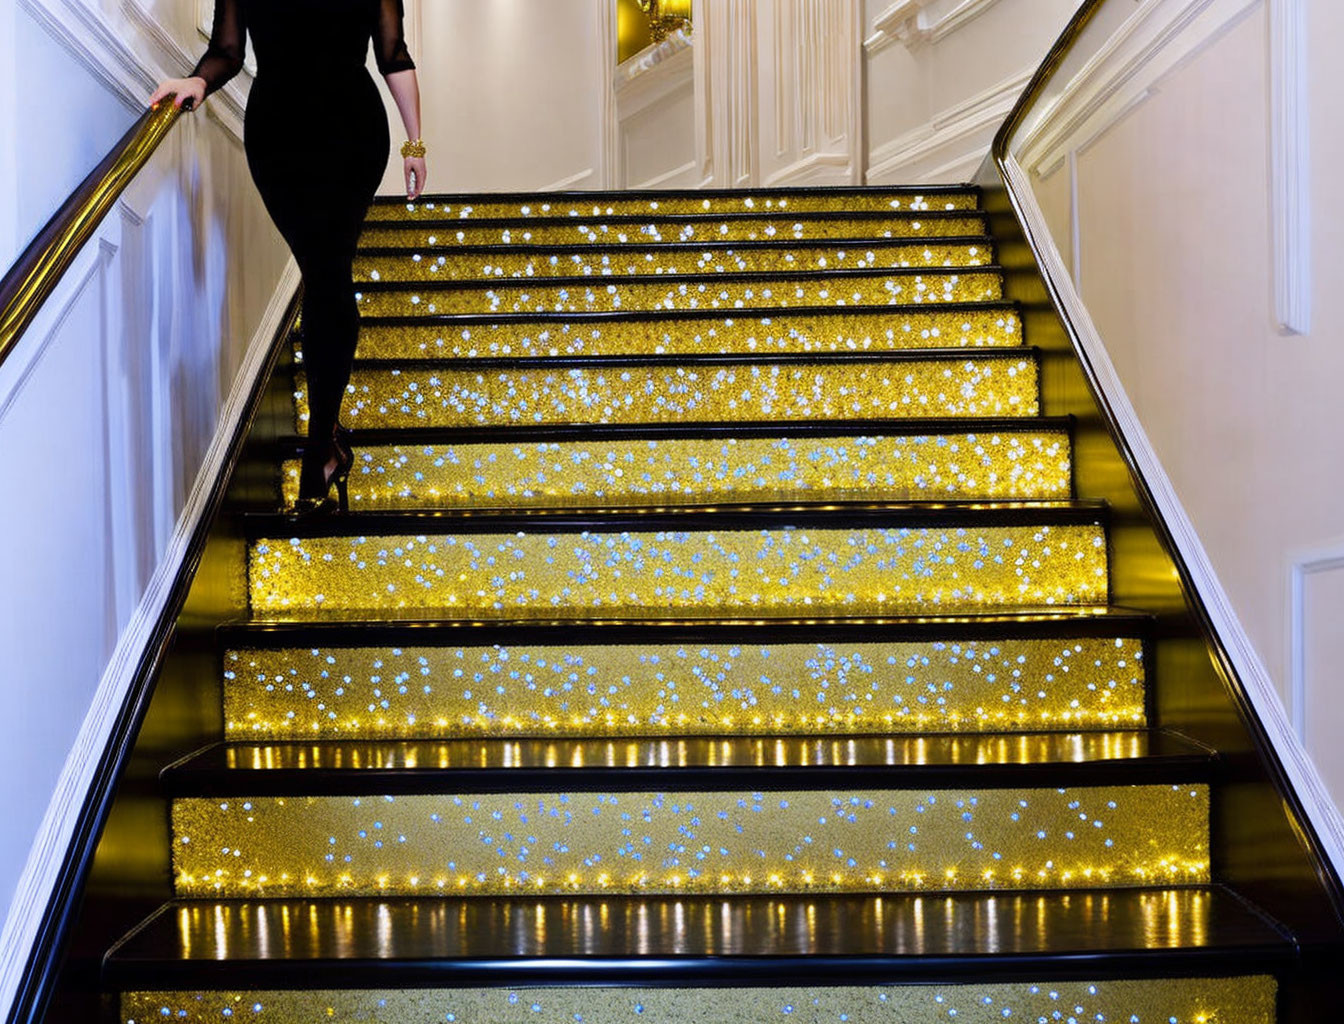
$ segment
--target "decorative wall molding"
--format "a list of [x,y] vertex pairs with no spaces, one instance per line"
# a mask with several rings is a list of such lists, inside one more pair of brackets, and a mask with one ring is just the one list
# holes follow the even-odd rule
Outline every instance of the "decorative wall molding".
[[852,184],[862,179],[862,138],[856,109],[864,102],[855,85],[860,82],[862,11],[859,0],[775,0],[761,5],[757,17],[762,58],[756,93],[759,166],[754,177],[759,184]]
[[618,119],[623,120],[641,111],[646,107],[663,102],[672,95],[694,86],[694,57],[691,41],[678,32],[659,45],[633,57],[617,68],[614,83]]
[[1312,319],[1311,177],[1307,66],[1306,0],[1267,0],[1270,14],[1270,43],[1271,213],[1273,229],[1276,317],[1281,330],[1290,334],[1310,334]]
[[1019,220],[1042,256],[1042,271],[1055,290],[1055,298],[1079,332],[1079,341],[1100,391],[1113,412],[1118,428],[1191,576],[1192,581],[1263,729],[1321,842],[1323,851],[1338,871],[1344,868],[1344,818],[1289,720],[1276,685],[1235,612],[1205,550],[1126,393],[1098,331],[1076,289],[1068,267],[1054,243],[1047,220],[1034,195],[1028,170],[1012,157],[1006,162],[1005,175]]
[[[1070,151],[1082,152],[1153,94],[1161,80],[1212,45],[1223,33],[1262,6],[1261,0],[1145,0],[1107,44],[1073,77],[1059,100],[1026,135],[1020,149],[1022,163],[1045,179],[1063,166]],[[1307,41],[1304,0],[1263,0],[1268,5],[1270,34],[1269,66],[1270,186],[1275,315],[1279,328],[1290,335],[1310,332],[1312,282],[1309,113],[1307,98]]]
[[599,87],[600,147],[598,185],[604,189],[619,189],[619,118],[615,94],[615,56],[618,52],[618,22],[615,2],[601,4],[601,31],[603,43]]
[[590,167],[542,186],[538,191],[560,191],[574,188],[582,183],[598,176],[598,170]]
[[[23,10],[44,26],[68,53],[136,113],[143,109],[148,96],[163,77],[183,75],[195,62],[196,57],[188,53],[137,0],[121,0],[120,10],[137,39],[122,38],[133,33],[120,31],[94,6],[75,0],[18,0]],[[233,85],[215,94],[205,108],[235,139],[242,140],[243,95]],[[147,59],[146,52],[154,53],[156,60]]]
[[[66,763],[20,879],[0,939],[0,1009],[7,1018],[84,805],[85,798],[134,678],[140,656],[172,592],[173,582],[189,550],[190,541],[203,516],[213,481],[222,473],[227,460],[227,446],[246,411],[247,398],[254,380],[265,368],[271,344],[299,282],[298,268],[291,260],[258,326],[219,417],[219,424],[168,545],[127,627],[122,631]],[[47,332],[56,333],[56,316],[46,323]],[[90,263],[97,258],[92,252],[86,257]]]
[[1309,581],[1313,577],[1344,570],[1344,540],[1337,544],[1300,556],[1293,560],[1289,568],[1288,623],[1288,711],[1296,737],[1305,745],[1307,741],[1308,708],[1311,702],[1307,663],[1310,640],[1308,633],[1309,602],[1307,593]]
[[756,181],[759,171],[756,98],[757,90],[757,0],[693,0],[693,22],[696,26],[695,69],[696,151],[701,186],[728,187],[749,187]]
[[[912,168],[923,167],[927,176],[932,177],[952,168],[968,165],[973,169],[988,152],[992,137],[1035,72],[1032,67],[1017,72],[983,91],[935,115],[930,121],[879,146],[870,153],[867,180],[871,183],[917,183],[903,178]],[[932,160],[942,160],[935,168],[927,166]]]
[[1085,148],[1133,109],[1170,73],[1203,51],[1262,0],[1145,0],[1061,91],[1060,98],[1048,107],[1015,148],[1020,161],[1041,177],[1047,177],[1061,166],[1069,150]]
[[896,0],[874,18],[870,32],[862,45],[871,58],[897,42],[912,48],[923,44],[934,43],[964,26],[994,6],[1000,0]]

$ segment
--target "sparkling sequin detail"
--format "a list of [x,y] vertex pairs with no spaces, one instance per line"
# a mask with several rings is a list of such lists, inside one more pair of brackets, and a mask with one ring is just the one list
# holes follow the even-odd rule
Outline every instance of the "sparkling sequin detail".
[[[369,510],[487,507],[546,508],[600,504],[604,506],[678,505],[717,501],[852,500],[1067,498],[1071,492],[1068,434],[1061,431],[1033,431],[1021,433],[949,434],[886,437],[689,439],[489,444],[360,446],[349,484],[351,508]],[[289,503],[297,496],[299,464],[295,459],[284,466],[284,496]]]
[[[528,369],[443,367],[396,369],[357,367],[343,409],[346,424],[357,428],[505,426],[533,426],[551,424],[633,424],[707,422],[760,422],[873,418],[1031,416],[1039,412],[1036,360],[1014,355],[985,355],[961,359],[779,364],[585,366]],[[305,382],[299,375],[295,398],[300,424],[307,421]]]
[[1134,727],[1146,724],[1142,643],[1135,638],[811,644],[661,644],[548,647],[380,647],[229,650],[224,657],[225,728],[231,739],[422,738],[537,736],[816,734],[875,732],[943,732]]
[[635,223],[586,218],[535,220],[531,223],[482,224],[471,220],[417,224],[413,222],[371,223],[361,236],[361,246],[372,247],[453,248],[475,245],[645,245],[651,243],[722,243],[748,241],[816,241],[835,239],[857,242],[895,238],[983,236],[987,227],[982,217],[927,217],[896,215],[889,218],[789,216],[745,217],[739,214],[731,219],[716,221],[659,218],[651,217]]
[[451,287],[430,283],[385,289],[367,288],[357,296],[363,317],[422,317],[440,314],[485,314],[561,312],[614,312],[634,310],[725,310],[747,308],[768,309],[807,306],[873,306],[907,304],[995,301],[1002,299],[1002,279],[995,273],[969,270],[954,272],[932,270],[918,273],[868,272],[807,277],[786,275],[740,279],[649,280],[644,278],[567,282],[540,280],[528,283],[468,284]]
[[121,1015],[126,1024],[141,1024],[170,1019],[181,1024],[216,1024],[222,1019],[255,1020],[262,1024],[305,1024],[328,1019],[386,1024],[535,1024],[539,1021],[579,1024],[854,1024],[1001,1024],[1005,1021],[1118,1022],[1165,1024],[1274,1024],[1277,984],[1271,976],[1208,979],[1189,978],[948,985],[915,984],[889,987],[659,988],[621,987],[373,990],[367,991],[136,992],[122,995]]
[[935,268],[984,266],[993,261],[992,247],[982,240],[968,243],[888,243],[864,245],[737,248],[698,248],[693,251],[644,248],[632,251],[545,253],[523,252],[368,254],[356,258],[355,281],[422,282],[561,277],[628,277],[670,275],[710,275],[728,273],[785,273],[834,269],[863,270],[920,267]]
[[1106,544],[1100,525],[961,528],[771,529],[748,531],[548,534],[275,538],[255,541],[250,548],[250,588],[253,613],[324,610],[355,614],[402,610],[432,611],[466,617],[625,616],[786,616],[802,614],[881,615],[947,613],[1002,607],[1105,604],[1107,592]]
[[363,796],[184,798],[173,801],[175,887],[179,895],[216,897],[431,894],[584,893],[723,893],[1008,890],[1204,882],[1208,879],[1208,787],[1148,785],[1068,789],[866,790],[755,792],[605,792]]
[[786,212],[796,214],[842,210],[852,213],[977,209],[979,202],[976,191],[919,193],[910,191],[848,193],[844,194],[759,192],[748,194],[667,194],[653,197],[603,195],[588,197],[541,196],[514,200],[494,200],[484,197],[445,201],[428,199],[413,203],[378,203],[370,210],[370,221],[459,220],[502,218],[520,219],[564,217],[659,216]]
[[787,312],[765,317],[748,315],[722,318],[605,319],[595,323],[567,320],[539,323],[511,320],[457,327],[366,322],[360,331],[359,356],[365,359],[500,358],[677,354],[686,355],[895,352],[909,349],[1017,346],[1023,342],[1017,314],[1007,309],[949,311],[925,308],[894,313],[848,313],[841,311],[820,315]]

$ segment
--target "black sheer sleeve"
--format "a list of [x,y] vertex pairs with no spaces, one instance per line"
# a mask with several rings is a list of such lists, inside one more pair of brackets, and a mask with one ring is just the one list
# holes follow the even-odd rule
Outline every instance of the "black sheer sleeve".
[[214,92],[239,73],[245,57],[246,37],[245,0],[216,0],[215,11],[210,42],[205,54],[192,72],[192,76],[204,79],[207,85],[207,95]]
[[402,0],[378,0],[379,8],[373,39],[378,70],[385,76],[400,71],[414,69],[415,65],[407,48],[404,35],[404,9]]

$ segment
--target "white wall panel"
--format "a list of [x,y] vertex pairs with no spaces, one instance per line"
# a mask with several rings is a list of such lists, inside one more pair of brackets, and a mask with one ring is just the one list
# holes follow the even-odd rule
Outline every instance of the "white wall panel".
[[997,128],[1077,6],[1078,0],[865,0],[866,107],[868,180],[875,183],[908,184],[959,182],[969,178],[987,154]]

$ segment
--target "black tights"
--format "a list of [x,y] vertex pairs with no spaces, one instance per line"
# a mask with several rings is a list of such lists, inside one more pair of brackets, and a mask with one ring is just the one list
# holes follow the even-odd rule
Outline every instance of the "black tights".
[[386,167],[390,145],[388,125],[382,101],[369,75],[362,70],[348,80],[324,81],[321,96],[306,104],[296,91],[259,76],[248,100],[245,141],[249,167],[269,213],[295,256],[303,275],[303,354],[310,413],[308,428],[311,451],[325,459],[355,358],[359,324],[352,269],[360,232],[369,206]]

